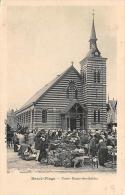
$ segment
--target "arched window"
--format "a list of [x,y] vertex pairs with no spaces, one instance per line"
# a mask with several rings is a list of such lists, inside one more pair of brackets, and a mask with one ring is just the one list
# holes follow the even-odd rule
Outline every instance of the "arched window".
[[81,114],[80,117],[80,129],[83,129],[83,118]]
[[100,122],[100,110],[98,110],[98,122]]
[[28,110],[26,113],[26,123],[28,123]]
[[94,71],[94,81],[96,84],[96,71]]
[[31,118],[31,111],[28,111],[28,121],[30,124]]
[[46,123],[47,121],[47,110],[45,109],[43,110],[42,111],[42,123]]
[[75,83],[72,79],[71,82],[70,80],[67,88],[66,91],[66,97],[69,99],[77,99],[78,95],[78,91],[75,85]]
[[67,87],[66,94],[67,99],[69,99],[69,89]]
[[30,112],[32,112],[32,119],[31,119],[33,124],[34,120],[34,109]]
[[100,83],[100,71],[98,71],[97,76],[97,82]]
[[75,99],[77,99],[78,93],[77,89],[75,89]]
[[96,122],[96,110],[94,110],[94,122]]
[[69,89],[69,91],[71,99],[74,99],[75,95],[75,88],[74,83],[71,83]]

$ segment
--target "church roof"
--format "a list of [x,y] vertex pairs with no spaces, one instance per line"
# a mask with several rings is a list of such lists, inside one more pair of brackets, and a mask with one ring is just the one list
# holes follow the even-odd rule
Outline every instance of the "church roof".
[[44,87],[39,90],[25,103],[20,109],[16,111],[17,113],[22,110],[26,109],[26,108],[31,106],[32,105],[41,97],[52,87],[61,79],[62,79],[63,76],[72,69],[77,73],[80,78],[80,73],[77,71],[73,65],[71,65],[71,66],[67,68],[64,72],[55,78],[50,82],[44,86]]

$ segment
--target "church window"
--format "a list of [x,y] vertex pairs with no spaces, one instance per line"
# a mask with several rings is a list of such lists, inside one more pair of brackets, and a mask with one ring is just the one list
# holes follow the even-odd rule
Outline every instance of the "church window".
[[32,119],[31,119],[33,124],[34,120],[34,109],[30,112],[32,112]]
[[66,91],[66,98],[69,99],[69,88],[67,86]]
[[67,129],[69,129],[69,122],[70,122],[69,118],[67,118]]
[[43,110],[42,111],[42,123],[46,123],[47,121],[47,110],[45,109]]
[[25,113],[23,113],[23,123],[25,123]]
[[26,111],[25,116],[25,121],[27,124],[28,120],[28,113]]
[[98,122],[100,122],[100,110],[98,110]]
[[22,114],[22,120],[24,124],[25,117],[23,112]]
[[75,99],[77,99],[78,92],[76,88],[75,91]]
[[81,114],[80,116],[80,129],[84,128],[83,127],[83,118]]
[[96,122],[96,110],[94,110],[94,122]]
[[96,84],[96,71],[94,71],[94,81]]
[[67,87],[66,93],[66,97],[69,98],[69,89]]
[[70,81],[69,82],[68,86],[66,90],[66,95],[68,99],[77,99],[78,94],[78,90],[77,89],[74,81],[72,80]]
[[75,93],[74,94],[75,91],[73,86],[71,86],[69,91],[70,93],[70,98],[73,99],[74,99]]
[[86,129],[86,118],[84,116],[84,124],[83,128]]
[[30,124],[31,116],[31,111],[28,111],[28,121]]
[[97,76],[97,82],[100,83],[100,71],[98,71]]
[[94,70],[94,83],[97,83],[95,82],[100,83],[100,71],[96,72],[96,70]]

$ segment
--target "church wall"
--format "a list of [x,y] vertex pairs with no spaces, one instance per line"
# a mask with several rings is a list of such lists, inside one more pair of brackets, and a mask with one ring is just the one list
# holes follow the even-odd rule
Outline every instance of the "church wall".
[[[106,60],[107,59],[99,57],[101,58],[92,57],[94,58],[88,58],[85,64],[81,64],[81,71],[83,75],[83,72],[86,73],[86,81],[87,82],[83,83],[83,93],[84,101],[86,102],[88,113],[87,115],[88,129],[106,129],[106,112],[107,114],[106,107]],[[98,72],[99,70],[100,72],[100,82],[94,82],[94,71]],[[98,122],[98,115],[97,113],[99,109],[100,111],[100,122]],[[96,110],[96,122],[94,122],[94,110]]]
[[[66,93],[66,89],[70,80],[74,80],[76,84],[76,86],[78,90],[78,97],[77,99],[79,100],[81,104],[83,104],[82,93],[82,88],[81,81],[79,76],[74,70],[74,68],[72,68],[65,76],[49,90],[48,91],[44,96],[37,101],[35,105],[34,120],[34,127],[49,128],[61,128],[61,111],[68,105],[71,100],[68,99]],[[47,123],[42,123],[42,111],[43,109],[47,109]],[[66,127],[66,124],[65,125]]]
[[[42,108],[35,107],[34,120],[34,128],[38,127],[39,128],[46,128],[46,129],[50,128],[54,129],[52,128],[60,128],[61,124],[61,120],[58,110],[52,110],[51,108],[47,108],[47,121],[46,123],[42,123]],[[40,111],[38,114],[37,110],[39,109]]]

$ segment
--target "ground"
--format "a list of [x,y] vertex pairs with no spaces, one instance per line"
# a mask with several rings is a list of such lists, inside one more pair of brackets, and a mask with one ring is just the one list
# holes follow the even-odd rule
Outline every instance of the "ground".
[[92,171],[96,172],[100,171],[105,172],[115,172],[116,170],[117,169],[110,168],[106,168],[99,166],[99,168],[93,168],[90,166],[86,167],[72,168],[56,167],[55,167],[51,165],[43,165],[36,161],[35,160],[29,161],[22,160],[18,155],[18,154],[13,151],[13,149],[7,149],[7,169],[8,173],[14,172],[19,171],[17,172],[23,173],[40,172],[47,172],[54,171],[52,172],[64,171],[68,172],[72,171],[75,172],[84,171],[89,172],[87,171],[94,172]]

